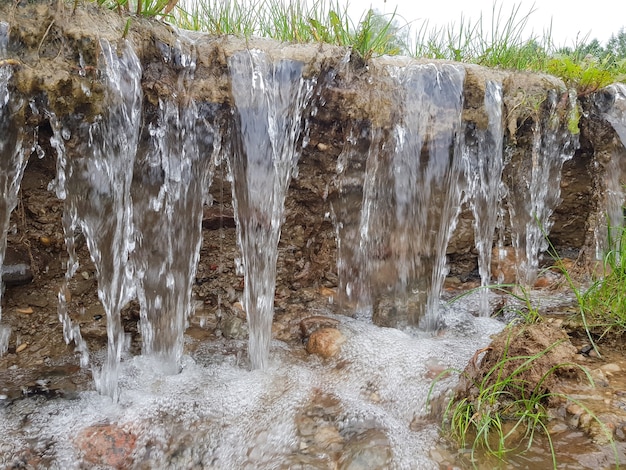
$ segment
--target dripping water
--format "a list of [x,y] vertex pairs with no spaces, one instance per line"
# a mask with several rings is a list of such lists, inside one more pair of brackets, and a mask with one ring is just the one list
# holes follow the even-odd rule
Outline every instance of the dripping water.
[[[79,116],[67,117],[76,121],[66,124],[51,120],[56,141],[52,142],[58,151],[56,190],[58,197],[65,200],[63,222],[69,258],[65,284],[59,295],[61,316],[66,317],[67,304],[65,294],[68,288],[67,284],[78,268],[78,261],[75,250],[76,235],[79,231],[84,235],[96,272],[98,283],[98,295],[107,315],[107,357],[101,369],[93,372],[97,389],[117,401],[118,395],[118,368],[125,342],[125,336],[121,323],[120,311],[133,296],[133,285],[128,256],[133,247],[132,210],[130,190],[139,132],[141,112],[141,69],[139,61],[131,47],[125,42],[120,51],[103,39],[100,43],[101,52],[100,65],[105,87],[105,100],[108,105],[103,115],[96,117],[93,123],[83,123]],[[68,158],[60,141],[71,139],[75,147],[72,158]],[[70,127],[75,135],[68,135]]]
[[241,253],[240,263],[244,276],[243,305],[247,315],[249,330],[249,354],[252,368],[267,368],[273,313],[278,242],[284,217],[284,200],[291,177],[296,167],[299,154],[297,147],[301,132],[303,111],[312,94],[313,80],[302,78],[303,63],[290,60],[273,61],[261,50],[246,50],[229,57],[228,64],[232,79],[232,90],[236,111],[232,133],[232,151],[228,162],[232,178],[233,203],[237,222],[237,235]]
[[484,105],[488,120],[486,128],[471,127],[465,138],[464,156],[466,160],[468,200],[474,217],[474,230],[475,244],[478,254],[478,268],[481,279],[480,310],[481,315],[486,316],[490,314],[489,303],[489,293],[486,287],[491,283],[491,266],[492,250],[495,230],[501,210],[503,154],[502,86],[498,83],[490,81],[486,83]]
[[220,135],[214,124],[216,112],[208,105],[199,106],[185,95],[185,90],[193,76],[195,68],[195,49],[178,45],[164,60],[175,60],[180,68],[178,90],[169,101],[159,101],[155,119],[144,126],[146,135],[139,147],[135,165],[135,180],[132,188],[134,225],[136,236],[135,249],[131,256],[134,268],[140,311],[143,354],[156,358],[155,364],[165,373],[170,374],[178,372],[183,351],[183,336],[192,307],[192,288],[198,262],[202,237],[202,210],[212,178],[215,162],[214,154],[219,150]]
[[[532,145],[530,159],[525,154],[520,158],[514,159],[512,146],[505,149],[507,160],[511,162],[508,186],[508,206],[510,218],[512,244],[517,258],[516,269],[517,282],[524,286],[533,287],[537,276],[539,263],[539,254],[547,248],[546,236],[550,231],[552,224],[551,216],[560,199],[560,182],[563,163],[572,158],[579,139],[570,132],[565,121],[560,118],[558,110],[558,94],[554,91],[550,91],[541,110],[542,116],[534,120],[532,130]],[[576,106],[576,97],[569,92],[569,106]]]
[[[0,269],[3,265],[11,214],[18,201],[18,194],[24,170],[29,156],[32,150],[28,145],[28,130],[19,125],[16,116],[23,112],[24,101],[13,97],[10,90],[10,83],[12,76],[11,64],[3,65],[0,61],[0,190],[2,194],[0,198]],[[7,352],[11,329],[1,323],[2,318],[1,303],[4,286],[0,279],[0,323],[0,356]],[[0,60],[5,57],[8,44],[8,24],[0,21]],[[26,136],[27,142],[24,141]]]

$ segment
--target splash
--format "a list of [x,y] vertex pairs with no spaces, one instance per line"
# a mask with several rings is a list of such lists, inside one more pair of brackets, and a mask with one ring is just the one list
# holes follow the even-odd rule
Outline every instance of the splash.
[[164,56],[164,61],[175,61],[180,68],[178,89],[172,99],[165,102],[159,101],[155,119],[145,126],[147,135],[141,140],[135,165],[135,182],[132,193],[136,245],[131,257],[135,273],[140,310],[143,354],[157,359],[154,363],[166,374],[178,373],[183,350],[183,336],[191,310],[192,287],[198,262],[202,237],[201,226],[203,204],[207,197],[215,164],[215,155],[219,149],[220,135],[215,123],[216,111],[209,106],[199,106],[188,98],[184,91],[195,71],[195,49],[180,45]]
[[484,104],[488,119],[486,128],[482,129],[473,126],[467,129],[465,138],[464,157],[467,167],[467,194],[474,218],[474,230],[475,244],[478,254],[478,265],[481,282],[480,311],[483,316],[489,315],[489,293],[486,287],[491,281],[491,264],[493,241],[501,205],[503,158],[502,85],[491,81],[486,83]]
[[[104,114],[91,123],[74,122],[65,124],[51,119],[56,142],[52,142],[58,153],[56,189],[58,198],[65,199],[63,222],[66,242],[70,256],[64,285],[59,295],[60,315],[65,318],[67,284],[78,268],[78,261],[75,250],[75,233],[80,230],[85,237],[91,258],[95,265],[98,284],[98,295],[107,315],[107,358],[100,371],[93,371],[98,391],[118,400],[118,371],[125,337],[119,312],[133,296],[133,285],[128,256],[133,247],[132,212],[130,189],[139,134],[142,96],[140,84],[141,70],[139,61],[129,44],[124,44],[119,52],[108,41],[100,40],[101,54],[100,61],[108,106]],[[75,147],[72,158],[67,158],[62,141],[70,141]],[[70,127],[75,135],[70,137]]]
[[[13,98],[10,89],[10,82],[13,74],[10,64],[3,65],[1,60],[5,57],[8,43],[8,24],[0,21],[0,190],[2,195],[0,199],[0,267],[2,267],[6,248],[11,213],[18,203],[18,194],[24,170],[29,156],[32,150],[27,142],[23,142],[29,133],[27,129],[22,129],[15,118],[23,111],[24,101]],[[2,316],[1,303],[4,286],[0,284],[0,356],[7,352],[11,329],[1,323]]]
[[242,257],[241,262],[244,278],[243,305],[247,315],[250,335],[249,352],[252,368],[267,368],[273,313],[276,273],[277,247],[284,216],[284,198],[299,156],[296,146],[301,133],[303,111],[312,94],[313,80],[302,78],[303,63],[290,60],[273,61],[261,50],[246,50],[229,57],[228,64],[232,79],[232,90],[236,112],[232,132],[232,152],[228,162],[233,182],[233,201],[237,222],[237,235]]
[[[461,191],[461,116],[463,97],[464,69],[455,66],[427,64],[388,68],[388,72],[398,88],[396,121],[392,129],[363,129],[370,141],[365,171],[359,227],[359,251],[358,267],[362,272],[352,281],[343,281],[349,296],[357,295],[359,308],[366,312],[369,301],[376,323],[388,326],[419,325],[427,329],[436,329],[441,321],[438,312],[439,296],[446,273],[446,248],[459,211]],[[339,258],[340,275],[346,275],[346,265],[353,261]],[[358,147],[344,151],[343,159],[350,159],[353,152],[359,152]],[[358,136],[347,144],[353,147],[362,137]],[[338,242],[340,246],[350,241],[344,237]],[[343,188],[347,188],[352,184],[344,179]]]
[[[517,262],[516,267],[517,282],[525,286],[533,287],[536,279],[539,263],[539,253],[547,248],[546,234],[550,232],[552,224],[551,216],[560,199],[560,182],[563,163],[572,158],[578,143],[578,138],[569,131],[566,120],[560,117],[558,107],[559,103],[556,91],[550,91],[543,105],[542,117],[533,120],[531,155],[512,161],[513,148],[508,146],[505,150],[507,159],[511,161],[508,188],[508,206],[510,218],[512,244],[515,250]],[[568,99],[570,106],[576,106],[576,96],[570,92]]]

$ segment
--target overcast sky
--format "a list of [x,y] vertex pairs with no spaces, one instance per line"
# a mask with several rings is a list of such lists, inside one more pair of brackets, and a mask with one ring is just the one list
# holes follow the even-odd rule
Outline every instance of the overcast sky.
[[[545,0],[514,2],[515,1],[500,0],[497,4],[497,8],[502,7],[502,17],[509,18],[512,7],[520,4],[519,19],[525,16],[532,9],[536,10],[529,16],[527,31],[529,38],[532,34],[541,37],[552,21],[552,41],[557,46],[573,46],[577,38],[580,42],[589,34],[587,42],[595,38],[605,45],[611,34],[617,34],[621,26],[626,28],[626,0]],[[493,6],[493,0],[350,0],[348,4],[351,17],[358,19],[360,15],[371,7],[383,13],[392,13],[397,5],[397,14],[402,16],[408,22],[414,22],[418,27],[426,19],[431,26],[443,26],[453,22],[458,24],[462,14],[465,19],[478,20],[482,10],[484,26],[488,26],[491,22]],[[402,24],[400,18],[397,23]]]

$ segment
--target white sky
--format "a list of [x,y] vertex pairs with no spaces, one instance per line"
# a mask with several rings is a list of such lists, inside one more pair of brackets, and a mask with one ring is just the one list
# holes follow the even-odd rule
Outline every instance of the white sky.
[[[626,0],[551,0],[523,1],[499,0],[496,8],[502,7],[502,15],[505,19],[509,17],[512,9],[515,5],[521,5],[517,19],[523,18],[532,9],[536,10],[528,18],[528,25],[525,31],[529,37],[533,35],[541,37],[552,21],[552,41],[557,46],[573,46],[578,36],[579,43],[589,34],[587,42],[595,38],[604,45],[612,34],[617,34],[621,26],[626,28]],[[392,13],[397,5],[397,14],[402,16],[407,22],[414,21],[418,28],[426,18],[430,26],[445,26],[452,22],[459,24],[462,14],[464,19],[477,20],[482,12],[484,26],[490,25],[494,5],[493,0],[348,0],[350,16],[357,21],[361,14],[371,8],[384,13]],[[398,24],[405,23],[399,18]]]

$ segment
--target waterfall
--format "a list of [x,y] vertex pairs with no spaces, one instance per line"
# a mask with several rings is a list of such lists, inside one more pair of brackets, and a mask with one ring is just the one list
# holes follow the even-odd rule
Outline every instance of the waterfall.
[[312,94],[313,80],[302,78],[303,64],[297,61],[281,60],[275,63],[261,50],[246,50],[229,57],[228,64],[232,80],[232,92],[236,111],[232,131],[232,150],[228,162],[232,180],[233,202],[237,224],[237,235],[241,253],[240,265],[244,279],[243,305],[247,315],[249,330],[249,356],[253,368],[266,368],[268,360],[274,300],[278,243],[284,216],[284,200],[291,177],[296,167],[299,154],[296,147],[301,133],[303,111]]
[[[56,189],[58,197],[65,200],[63,220],[66,244],[70,255],[65,283],[59,294],[60,314],[65,316],[67,284],[79,266],[75,251],[75,237],[78,229],[84,235],[96,272],[98,283],[98,295],[106,313],[108,342],[106,360],[101,370],[94,373],[97,390],[118,400],[118,370],[125,339],[119,311],[133,298],[132,274],[128,258],[133,246],[132,207],[130,189],[141,121],[141,68],[139,60],[128,43],[123,44],[120,51],[105,40],[100,40],[100,62],[105,89],[106,108],[103,115],[97,117],[93,123],[83,123],[79,116],[67,117],[74,122],[63,123],[51,118],[54,133],[53,142],[58,154]],[[67,157],[64,147],[70,143],[76,147],[71,158]],[[71,137],[69,128],[75,134]]]
[[[347,142],[338,167],[340,182],[340,201],[335,211],[345,213],[349,188],[359,183],[346,170],[363,145],[364,138],[369,139],[358,233],[340,225],[338,230],[339,240],[338,268],[340,277],[351,276],[356,263],[357,275],[348,280],[342,279],[340,285],[345,286],[347,298],[356,297],[360,311],[372,310],[376,323],[391,326],[406,324],[422,326],[432,330],[439,326],[438,302],[446,271],[446,249],[459,211],[461,192],[461,115],[463,99],[464,69],[455,66],[429,64],[387,68],[387,72],[397,89],[395,122],[391,129],[379,128],[365,129]],[[343,245],[359,242],[358,248]]]
[[133,220],[136,236],[135,248],[131,256],[136,281],[140,310],[143,354],[157,358],[154,362],[163,372],[171,374],[178,371],[183,351],[183,336],[192,307],[192,288],[198,262],[202,237],[202,206],[207,197],[215,164],[215,154],[220,148],[220,134],[214,123],[217,112],[208,105],[199,106],[185,95],[185,89],[193,78],[195,67],[195,50],[180,45],[162,58],[166,62],[174,60],[180,68],[178,88],[173,98],[165,102],[160,99],[153,121],[144,124],[145,134],[141,139],[135,164],[135,180],[132,187],[133,207]]
[[[27,129],[22,127],[15,117],[21,113],[25,104],[21,99],[14,99],[10,91],[10,83],[12,76],[12,69],[10,64],[3,65],[1,61],[5,57],[8,40],[8,24],[0,21],[0,190],[2,194],[0,198],[0,269],[3,265],[11,213],[18,203],[18,194],[24,170],[29,156],[32,150],[24,140],[28,133]],[[4,287],[0,279],[0,356],[7,352],[10,334],[10,327],[2,325],[2,308],[1,304]]]
[[[615,253],[620,254],[619,245],[621,238],[621,231],[624,224],[624,211],[625,197],[623,183],[626,172],[626,165],[622,162],[623,154],[614,149],[607,164],[605,176],[606,192],[606,223],[599,223],[596,228],[595,238],[597,242],[596,251],[596,258],[602,260],[608,250],[615,250]],[[624,148],[626,148],[626,85],[622,83],[615,83],[608,88],[614,93],[614,101],[612,106],[602,115],[611,125],[617,134]]]
[[476,125],[472,125],[466,132],[464,152],[467,173],[467,194],[474,218],[474,232],[475,244],[478,254],[478,268],[481,279],[480,310],[481,315],[485,316],[489,315],[488,291],[485,287],[491,283],[491,263],[494,235],[500,212],[503,163],[503,144],[502,89],[501,84],[490,81],[486,83],[484,105],[488,119],[486,128],[480,128]]
[[[510,218],[512,245],[515,250],[517,262],[516,269],[517,282],[528,287],[533,287],[537,276],[539,263],[539,253],[547,248],[546,234],[550,232],[552,224],[551,216],[560,199],[560,182],[563,163],[572,158],[578,142],[577,136],[572,135],[568,128],[566,120],[561,118],[557,109],[559,96],[554,90],[549,92],[544,103],[543,118],[534,119],[532,125],[531,155],[513,159],[513,148],[509,145],[505,150],[505,158],[510,169],[508,177],[508,206]],[[570,91],[568,98],[570,107],[576,105],[576,96]]]

